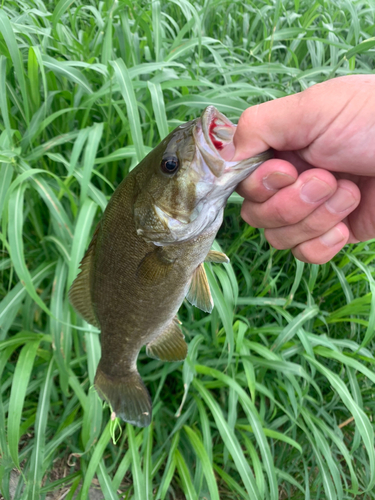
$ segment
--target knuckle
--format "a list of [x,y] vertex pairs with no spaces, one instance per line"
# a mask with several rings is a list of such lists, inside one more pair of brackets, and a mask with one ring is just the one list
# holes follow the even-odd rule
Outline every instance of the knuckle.
[[273,247],[278,250],[283,250],[293,248],[291,247],[294,246],[287,242],[287,238],[284,236],[288,236],[286,235],[282,235],[279,231],[269,230],[266,229],[264,233],[265,237],[267,240],[271,245]]
[[324,233],[325,231],[321,220],[316,220],[311,218],[307,218],[301,222],[301,232],[302,232],[310,239]]
[[262,226],[258,224],[254,217],[253,210],[252,212],[251,204],[247,202],[244,202],[241,209],[241,216],[244,221],[248,224],[253,227],[258,228],[262,227]]
[[285,210],[278,204],[274,206],[274,218],[280,226],[289,226],[298,223],[300,220],[300,216],[297,211]]

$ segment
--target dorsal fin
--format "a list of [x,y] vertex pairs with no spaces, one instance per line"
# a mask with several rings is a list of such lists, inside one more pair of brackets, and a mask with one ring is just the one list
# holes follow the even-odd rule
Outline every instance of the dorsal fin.
[[75,310],[89,323],[97,327],[100,326],[96,318],[92,303],[91,294],[90,277],[99,227],[98,225],[88,248],[80,264],[79,268],[81,271],[74,281],[69,291],[69,299]]
[[187,292],[186,298],[191,304],[197,307],[206,312],[211,312],[214,306],[206,273],[204,267],[203,263],[198,266],[194,272],[188,293]]

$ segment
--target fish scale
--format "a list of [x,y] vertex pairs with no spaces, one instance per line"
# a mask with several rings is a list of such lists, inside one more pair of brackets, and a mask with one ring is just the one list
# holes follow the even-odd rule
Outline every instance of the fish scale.
[[[71,303],[86,320],[98,326],[101,331],[102,356],[98,366],[94,384],[100,396],[109,403],[114,413],[125,421],[141,427],[149,425],[152,417],[152,405],[150,396],[137,370],[137,360],[140,349],[146,344],[146,353],[151,357],[165,361],[182,361],[187,355],[187,347],[177,316],[178,310],[185,297],[194,305],[210,313],[213,303],[203,262],[229,262],[225,255],[210,249],[222,221],[224,207],[229,196],[240,182],[264,161],[272,157],[272,153],[268,151],[240,162],[226,162],[218,152],[232,142],[236,126],[210,105],[199,118],[177,128],[152,151],[120,184],[111,198],[80,266],[81,271],[74,282],[69,293]],[[215,146],[220,142],[219,151]]]

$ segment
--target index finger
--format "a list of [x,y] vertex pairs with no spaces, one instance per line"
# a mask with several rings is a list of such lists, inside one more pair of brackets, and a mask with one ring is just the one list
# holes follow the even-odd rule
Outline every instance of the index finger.
[[298,173],[295,167],[289,162],[275,158],[265,162],[258,168],[237,187],[237,192],[246,199],[254,202],[261,203],[266,201],[279,190],[294,183],[298,177]]

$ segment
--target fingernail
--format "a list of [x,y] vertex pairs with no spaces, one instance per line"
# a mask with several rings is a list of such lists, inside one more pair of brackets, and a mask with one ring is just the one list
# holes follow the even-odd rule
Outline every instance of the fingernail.
[[287,186],[291,184],[295,181],[295,178],[286,173],[278,172],[273,172],[267,176],[262,179],[263,184],[266,189],[273,190],[277,190]]
[[302,200],[309,203],[315,203],[323,199],[330,194],[333,190],[331,186],[325,182],[317,178],[313,178],[302,186],[300,194]]
[[352,192],[348,190],[343,188],[339,188],[331,198],[326,202],[326,206],[328,210],[332,213],[339,213],[344,211],[348,209],[356,203],[356,200],[352,194]]
[[344,240],[345,236],[342,233],[339,228],[335,227],[320,237],[321,242],[328,247],[333,247],[339,243]]

